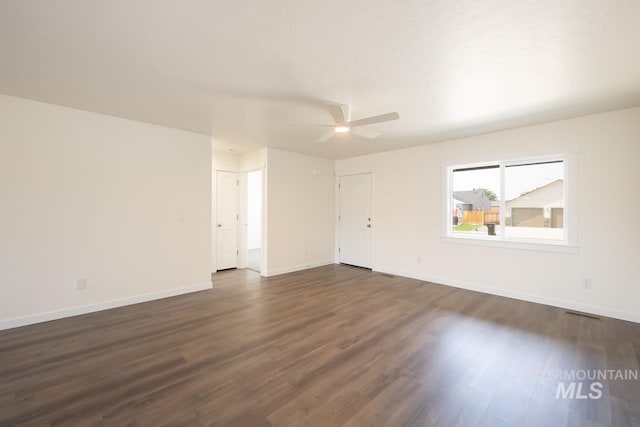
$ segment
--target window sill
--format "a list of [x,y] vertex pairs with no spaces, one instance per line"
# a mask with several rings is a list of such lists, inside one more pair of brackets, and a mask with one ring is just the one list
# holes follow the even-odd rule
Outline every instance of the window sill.
[[558,253],[573,254],[578,253],[579,249],[578,245],[573,245],[558,241],[560,242],[543,241],[545,242],[500,239],[492,240],[485,237],[457,236],[447,236],[441,236],[442,241],[449,243],[477,246],[504,248],[523,250]]

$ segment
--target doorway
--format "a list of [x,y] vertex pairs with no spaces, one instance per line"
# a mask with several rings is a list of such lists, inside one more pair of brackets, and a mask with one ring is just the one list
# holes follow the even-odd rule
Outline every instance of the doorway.
[[259,272],[261,271],[262,261],[262,169],[246,173],[247,179],[247,222],[247,268]]
[[339,224],[339,261],[342,263],[367,268],[373,268],[372,203],[372,173],[343,176],[339,177],[338,193],[339,214],[338,218]]

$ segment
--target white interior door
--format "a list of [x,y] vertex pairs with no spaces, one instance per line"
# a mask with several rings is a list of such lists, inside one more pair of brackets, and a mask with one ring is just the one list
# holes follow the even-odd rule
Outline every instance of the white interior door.
[[372,210],[372,181],[371,174],[358,174],[360,175],[340,176],[339,182],[339,259],[342,263],[369,268],[373,267]]
[[238,191],[237,186],[238,178],[236,173],[230,172],[217,171],[216,178],[216,223],[217,236],[216,240],[217,254],[217,270],[236,268],[238,260]]

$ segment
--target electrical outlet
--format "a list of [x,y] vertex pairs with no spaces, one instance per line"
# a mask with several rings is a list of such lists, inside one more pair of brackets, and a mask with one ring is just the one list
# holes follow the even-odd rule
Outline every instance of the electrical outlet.
[[74,290],[82,290],[86,289],[86,280],[85,278],[81,278],[74,281]]
[[583,279],[582,282],[582,288],[589,290],[592,289],[592,283],[591,279]]

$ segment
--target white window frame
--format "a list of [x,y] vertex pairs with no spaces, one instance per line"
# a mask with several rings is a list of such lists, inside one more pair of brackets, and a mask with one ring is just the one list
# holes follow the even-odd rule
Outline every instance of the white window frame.
[[[577,153],[563,153],[536,157],[510,158],[505,160],[485,161],[478,163],[450,164],[443,167],[445,192],[444,214],[443,221],[444,228],[442,238],[449,243],[530,250],[550,252],[573,253],[578,253],[577,231]],[[468,235],[453,232],[453,222],[451,213],[454,207],[452,194],[453,190],[452,181],[454,169],[469,168],[487,166],[499,166],[500,174],[500,224],[505,224],[506,204],[505,195],[505,167],[515,165],[522,165],[553,161],[563,161],[564,166],[563,193],[564,198],[563,227],[563,240],[551,240],[519,238],[502,235],[493,236],[483,235]]]

